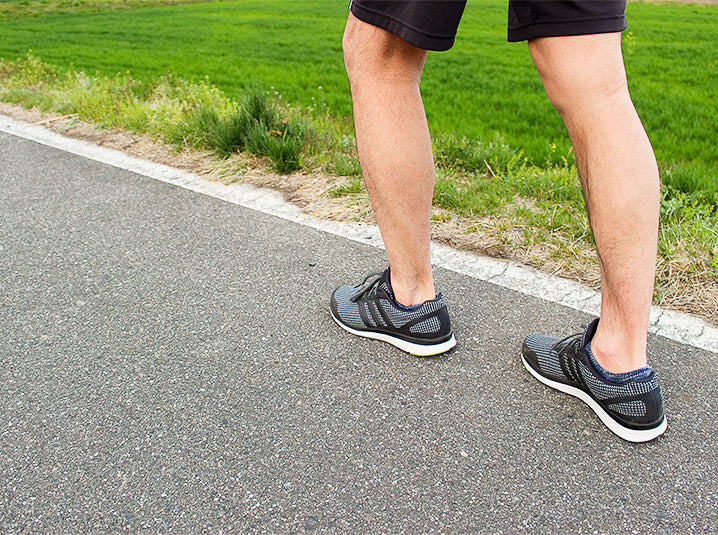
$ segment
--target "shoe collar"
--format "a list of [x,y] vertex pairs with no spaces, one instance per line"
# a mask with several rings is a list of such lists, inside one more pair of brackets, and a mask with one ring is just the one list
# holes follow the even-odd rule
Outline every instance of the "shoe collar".
[[583,335],[581,343],[581,347],[585,348],[588,343],[592,340],[596,332],[597,328],[600,318],[596,318],[590,322],[586,328]]
[[385,291],[390,299],[393,301],[396,301],[393,289],[391,285],[390,272],[390,268],[387,268],[384,272],[382,276],[382,284],[379,286],[383,286]]

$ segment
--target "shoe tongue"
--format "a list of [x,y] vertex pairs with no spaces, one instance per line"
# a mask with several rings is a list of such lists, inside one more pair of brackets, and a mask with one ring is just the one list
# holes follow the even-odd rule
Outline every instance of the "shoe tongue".
[[595,334],[597,327],[600,318],[596,318],[590,322],[585,331],[582,338],[581,347],[585,347],[592,339]]

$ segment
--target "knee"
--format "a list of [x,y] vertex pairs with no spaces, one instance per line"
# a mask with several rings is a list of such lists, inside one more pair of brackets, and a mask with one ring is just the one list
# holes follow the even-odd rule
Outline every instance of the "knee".
[[[545,40],[538,39],[529,42],[530,51],[550,102],[562,115],[576,109],[584,113],[589,109],[596,109],[616,102],[616,99],[630,98],[620,50],[620,42],[613,35],[603,39],[599,36],[585,36],[579,39]],[[591,43],[595,45],[595,50],[590,48]]]
[[575,111],[579,113],[585,113],[591,110],[597,110],[609,106],[615,106],[617,101],[630,100],[627,84],[625,78],[619,78],[593,77],[589,76],[582,78],[574,76],[564,77],[557,77],[549,73],[541,76],[548,99],[555,109],[563,116]]
[[391,79],[410,79],[419,82],[426,55],[426,51],[410,45],[402,39],[385,30],[363,22],[350,14],[344,34],[342,43],[346,70],[351,86],[366,80]]

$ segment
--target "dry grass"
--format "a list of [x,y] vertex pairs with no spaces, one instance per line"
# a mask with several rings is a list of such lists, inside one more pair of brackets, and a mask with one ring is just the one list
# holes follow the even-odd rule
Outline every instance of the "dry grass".
[[[272,173],[266,160],[238,155],[222,160],[207,152],[185,150],[177,152],[146,135],[134,135],[107,129],[99,129],[72,116],[64,116],[0,103],[0,113],[31,123],[40,124],[62,134],[119,150],[140,158],[189,171],[209,179],[225,183],[242,182],[281,191],[287,200],[301,207],[306,213],[328,220],[375,223],[369,200],[365,192],[339,196],[330,194],[337,186],[351,182],[350,178],[333,176],[320,172],[299,172],[288,175]],[[476,217],[458,216],[440,208],[435,208],[433,214],[433,239],[460,249],[472,251],[490,256],[515,260],[555,275],[579,281],[596,290],[600,288],[598,265],[593,248],[584,239],[577,239],[569,248],[571,254],[565,255],[565,238],[558,233],[539,236],[507,215]],[[658,284],[656,289],[657,301],[662,307],[690,313],[718,326],[718,282],[709,266],[697,261],[687,245],[679,248],[671,261],[658,260]],[[515,205],[525,205],[529,200],[514,198]],[[556,243],[564,239],[563,253]]]

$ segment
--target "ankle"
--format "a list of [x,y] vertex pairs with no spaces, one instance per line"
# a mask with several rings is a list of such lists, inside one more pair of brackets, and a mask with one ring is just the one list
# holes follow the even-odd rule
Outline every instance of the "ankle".
[[594,337],[590,344],[591,353],[598,364],[606,371],[613,374],[622,374],[641,369],[647,367],[646,345],[645,338],[635,339],[635,340],[628,337],[612,336],[606,336],[600,329],[599,323],[599,330]]
[[592,343],[590,342],[586,345],[585,350],[588,355],[594,369],[605,379],[615,384],[619,384],[619,385],[632,380],[639,380],[647,378],[651,373],[652,369],[648,365],[630,371],[618,373],[607,371],[602,365],[598,363],[592,350]]
[[389,282],[393,292],[395,300],[400,304],[407,307],[418,305],[436,298],[436,294],[432,278],[427,282],[422,282],[417,280],[413,280],[408,282],[399,277],[395,277],[391,272]]

